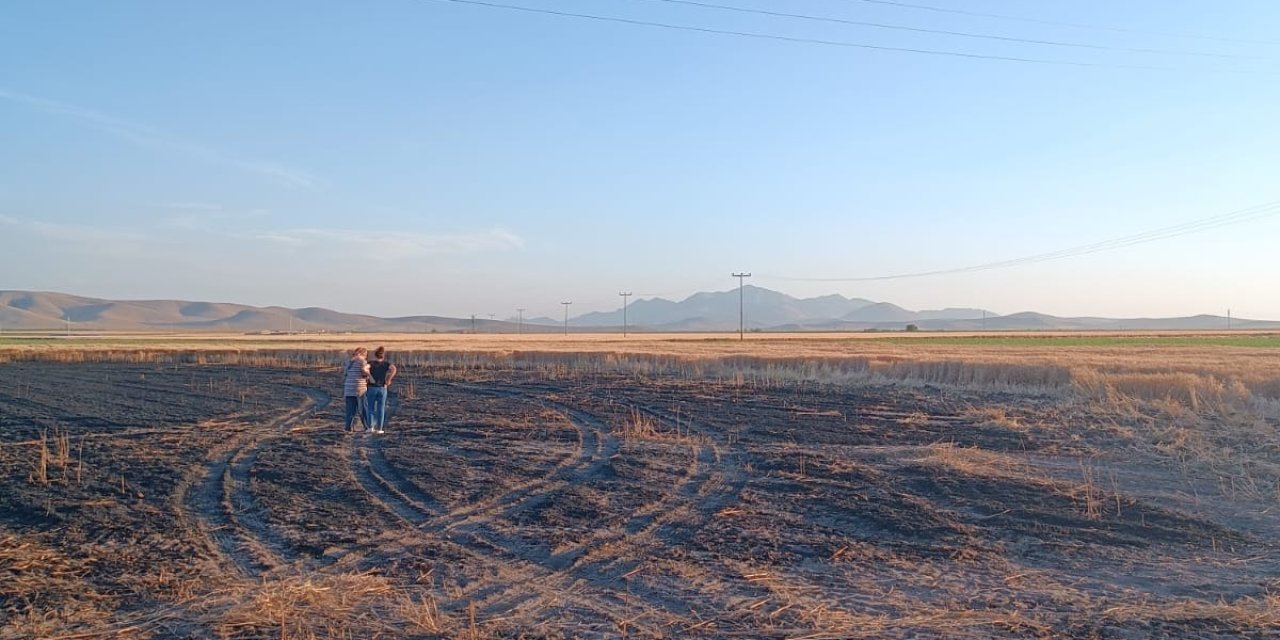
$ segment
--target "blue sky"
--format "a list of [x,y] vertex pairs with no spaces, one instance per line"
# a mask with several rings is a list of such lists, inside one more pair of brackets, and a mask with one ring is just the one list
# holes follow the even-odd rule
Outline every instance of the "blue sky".
[[1061,315],[1157,316],[1211,313],[1278,319],[1280,214],[1104,252],[977,272],[883,281],[817,281],[958,268],[1071,248],[1280,201],[1280,3],[1258,0],[1031,3],[1008,0],[922,0],[915,4],[1024,18],[1017,20],[934,11],[863,0],[707,0],[716,4],[900,26],[1059,42],[1041,45],[757,15],[653,0],[509,0],[504,4],[700,28],[875,46],[1074,63],[1041,64],[749,38],[523,12],[445,1],[172,3],[5,2],[0,14],[0,288],[52,290],[104,297],[175,298],[304,306],[393,315],[560,315],[560,300],[574,300],[573,313],[617,308],[622,290],[671,298],[736,286],[730,271],[751,271],[752,283],[800,296],[840,293],[921,308],[976,305],[1001,313],[1034,310]]

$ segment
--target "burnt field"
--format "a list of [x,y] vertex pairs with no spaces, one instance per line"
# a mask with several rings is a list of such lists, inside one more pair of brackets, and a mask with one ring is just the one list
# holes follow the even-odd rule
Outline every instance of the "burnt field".
[[[392,395],[389,433],[379,436],[341,434],[342,391],[334,367],[28,362],[0,364],[0,638],[616,637],[799,638],[897,637],[1264,638],[1280,634],[1280,507],[1269,475],[1228,472],[1163,428],[1169,422],[1204,424],[1216,418],[1138,404],[1086,402],[1053,394],[896,383],[838,384],[562,368],[407,367]],[[1264,421],[1253,450],[1276,454],[1275,422]]]

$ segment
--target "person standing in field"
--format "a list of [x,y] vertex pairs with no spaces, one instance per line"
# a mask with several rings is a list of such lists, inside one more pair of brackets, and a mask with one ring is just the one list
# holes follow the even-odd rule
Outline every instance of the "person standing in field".
[[374,353],[374,360],[370,365],[370,376],[369,387],[366,397],[366,405],[370,429],[373,433],[380,434],[384,433],[387,398],[388,389],[397,372],[395,365],[386,360],[386,350],[384,346],[379,346]]
[[361,423],[366,431],[369,427],[365,397],[370,376],[370,365],[366,362],[367,351],[366,347],[358,347],[351,352],[351,356],[344,367],[345,425],[345,432],[352,432],[357,414]]

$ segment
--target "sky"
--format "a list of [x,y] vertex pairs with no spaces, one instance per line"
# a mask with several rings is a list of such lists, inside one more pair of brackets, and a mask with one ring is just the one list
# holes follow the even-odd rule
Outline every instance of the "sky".
[[839,293],[921,309],[964,306],[1071,316],[1152,317],[1208,313],[1280,320],[1279,295],[1280,180],[1280,3],[1264,0],[1085,0],[1056,3],[1013,0],[709,0],[695,3],[666,0],[414,0],[179,3],[164,1],[83,2],[0,3],[0,289],[44,290],[107,298],[204,300],[399,315],[560,317],[565,300],[574,314],[617,309],[624,291],[638,299],[735,288],[734,272],[751,272],[749,283],[802,297]]

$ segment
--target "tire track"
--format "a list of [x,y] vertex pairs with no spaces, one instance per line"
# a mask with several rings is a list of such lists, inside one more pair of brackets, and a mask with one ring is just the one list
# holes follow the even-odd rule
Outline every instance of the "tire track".
[[[531,400],[567,415],[582,435],[582,444],[572,464],[566,464],[544,477],[479,505],[470,505],[436,517],[392,484],[379,481],[371,467],[354,470],[367,492],[388,510],[436,542],[455,548],[491,566],[493,578],[476,582],[465,592],[442,605],[456,610],[474,603],[485,618],[501,617],[518,608],[563,601],[568,593],[592,595],[580,604],[612,602],[614,607],[637,605],[637,592],[624,580],[647,559],[686,539],[737,498],[747,479],[738,454],[723,455],[712,430],[648,405],[627,401],[618,402],[662,422],[696,431],[700,439],[689,442],[690,460],[686,471],[663,498],[639,506],[617,532],[601,532],[570,548],[554,552],[489,530],[489,523],[539,507],[571,487],[601,479],[621,445],[604,421],[587,411],[531,393],[526,387],[446,383],[442,386],[474,393]],[[660,620],[686,617],[690,603],[651,591],[639,595],[639,603]],[[364,568],[389,559],[386,553],[364,558]],[[557,393],[563,390],[537,386],[536,392]],[[353,463],[372,461],[353,454]],[[670,515],[678,511],[687,515],[681,518]]]
[[443,515],[433,518],[426,528],[430,531],[440,532],[458,529],[475,529],[485,522],[514,509],[545,501],[542,494],[601,475],[610,458],[617,453],[620,444],[602,421],[590,414],[569,406],[507,386],[485,386],[445,383],[445,386],[478,394],[517,399],[532,402],[565,415],[577,433],[578,442],[573,452],[564,460],[541,477],[512,488],[496,496],[454,509]]
[[[378,438],[352,440],[348,457],[351,474],[358,485],[387,511],[413,527],[422,535],[445,536],[455,527],[473,532],[499,512],[533,494],[562,476],[572,475],[575,469],[586,468],[601,455],[604,445],[600,436],[582,422],[569,415],[570,421],[577,435],[577,443],[573,451],[539,477],[494,496],[449,510],[406,478],[387,460],[383,451],[385,440]],[[326,559],[321,566],[370,565],[377,557],[365,555],[373,544],[360,544]],[[481,394],[535,402],[553,409],[539,398],[508,389],[497,389],[448,383],[436,383],[440,386]],[[388,405],[389,413],[397,409],[398,401]]]
[[[441,516],[433,518],[430,511],[392,486],[379,480],[370,467],[352,469],[359,486],[375,503],[413,527],[431,544],[472,559],[482,568],[484,574],[499,577],[503,584],[518,584],[534,592],[539,599],[568,603],[585,611],[597,619],[610,620],[622,627],[627,625],[639,630],[645,627],[636,623],[634,614],[626,614],[628,603],[607,593],[588,594],[579,589],[560,591],[544,585],[540,579],[551,575],[551,571],[531,560],[524,554],[494,544],[476,528],[448,531],[440,524]],[[359,558],[358,572],[393,561],[396,552],[404,552],[403,548],[387,548],[379,543],[375,551]],[[464,597],[440,604],[442,610],[460,611],[470,605],[470,600]],[[347,565],[352,555],[359,555],[359,547],[333,565]],[[352,461],[368,460],[362,455],[352,455]],[[485,619],[493,619],[486,612]]]
[[[572,453],[541,477],[511,488],[501,494],[447,511],[443,510],[435,499],[427,495],[400,474],[382,453],[383,443],[380,439],[353,444],[350,458],[355,477],[361,484],[380,488],[379,496],[392,513],[418,528],[422,533],[438,535],[461,533],[475,534],[488,522],[505,513],[519,508],[528,503],[546,501],[541,495],[547,491],[566,487],[600,475],[620,445],[601,420],[587,413],[558,403],[507,387],[486,387],[446,383],[442,385],[474,393],[530,401],[566,415],[577,433],[578,442]],[[526,560],[537,561],[539,554],[525,552]]]
[[[234,417],[229,417],[224,419],[203,421],[199,424],[161,428],[128,428],[118,431],[81,433],[69,433],[65,434],[70,442],[77,442],[87,440],[124,439],[143,436],[189,434],[213,428],[217,425],[233,422],[242,422],[244,418]],[[25,440],[0,443],[0,448],[30,446],[40,445],[43,440],[37,439]]]
[[255,576],[271,571],[296,558],[282,538],[268,527],[250,491],[250,472],[262,447],[281,436],[281,432],[326,406],[331,401],[327,393],[306,389],[304,402],[281,416],[260,426],[242,425],[227,442],[215,449],[189,480],[175,493],[174,502],[179,510],[179,519],[188,523],[195,532],[208,540],[210,549],[232,566],[235,572],[243,576]]
[[[57,419],[63,422],[70,422],[74,420],[85,419],[100,420],[113,426],[128,428],[128,424],[85,414],[78,414],[71,416],[65,416],[68,408],[55,402],[34,399],[0,391],[0,405],[9,406],[18,406],[28,410],[35,410],[27,415],[29,419],[55,419],[55,416],[63,416]],[[114,407],[127,415],[136,413],[137,406],[108,400],[98,401],[94,399],[98,407]],[[41,394],[47,396],[52,394]]]
[[[570,603],[604,619],[637,628],[635,615],[625,616],[621,613],[634,604],[612,592],[584,593],[581,587],[571,589],[547,588],[542,579],[555,576],[557,570],[545,566],[548,554],[500,539],[484,529],[487,522],[530,501],[543,500],[544,492],[566,488],[599,476],[620,445],[601,420],[586,412],[509,387],[481,387],[469,385],[448,385],[474,393],[534,401],[568,416],[579,433],[579,444],[569,458],[555,467],[544,477],[512,489],[497,497],[440,514],[426,504],[432,501],[414,495],[416,487],[401,478],[394,468],[377,469],[374,462],[381,443],[352,447],[352,474],[367,495],[386,510],[415,528],[432,542],[473,558],[489,568],[488,574],[502,577],[500,587],[487,583],[492,588],[510,589],[512,585],[534,592],[539,599]],[[380,564],[390,559],[388,552],[381,551],[361,557],[361,569]],[[444,604],[444,608],[459,609],[469,604],[471,599],[464,596]],[[406,486],[393,479],[400,478]]]
[[[637,508],[618,533],[599,533],[570,549],[549,553],[530,548],[527,544],[484,530],[484,525],[498,516],[509,517],[554,499],[557,491],[598,479],[621,445],[601,419],[585,411],[529,393],[530,388],[545,393],[560,393],[564,390],[548,385],[486,385],[482,387],[445,382],[445,386],[493,395],[530,399],[568,415],[572,421],[585,427],[583,434],[598,433],[607,443],[607,455],[598,456],[565,482],[538,484],[546,490],[522,500],[500,502],[512,505],[497,515],[489,508],[482,519],[464,521],[466,526],[448,525],[440,529],[441,518],[422,527],[425,532],[465,537],[473,548],[483,549],[485,554],[507,562],[516,561],[537,564],[538,571],[528,572],[523,579],[508,579],[499,584],[483,581],[453,604],[476,602],[486,615],[498,615],[536,600],[589,586],[598,593],[617,598],[631,597],[623,591],[624,579],[641,563],[619,563],[622,558],[635,556],[641,552],[655,553],[684,539],[736,499],[748,479],[737,452],[724,456],[715,441],[716,432],[654,406],[609,398],[669,425],[678,425],[698,431],[703,440],[690,445],[691,457],[687,471],[664,497]],[[687,615],[687,604],[651,593],[644,599],[647,605],[665,611],[667,617]],[[686,522],[666,518],[680,507],[690,509],[693,517]],[[537,589],[529,588],[537,580]]]
[[[584,582],[603,590],[614,591],[624,590],[633,595],[640,595],[651,606],[679,615],[688,612],[688,603],[654,593],[641,593],[626,584],[626,578],[643,568],[644,560],[687,539],[698,529],[735,500],[745,485],[747,476],[736,451],[723,455],[712,439],[713,430],[692,423],[684,416],[678,419],[664,410],[648,405],[612,398],[615,402],[654,418],[667,425],[689,427],[707,440],[691,445],[691,460],[687,471],[664,497],[642,506],[614,533],[599,533],[573,548],[561,552],[549,559],[548,566],[556,570],[543,581],[556,581],[558,591]],[[513,584],[487,594],[481,604],[485,612],[496,613],[518,607],[527,602],[531,596],[517,593],[523,585]],[[691,512],[691,519],[681,520],[667,517],[686,508]]]
[[[170,415],[164,409],[178,409],[177,413],[189,412],[191,397],[219,404],[232,405],[242,404],[238,398],[195,392],[186,385],[169,377],[157,376],[155,382],[150,384],[134,382],[105,382],[72,377],[55,375],[39,379],[41,384],[23,383],[27,390],[26,397],[20,397],[9,391],[0,391],[0,400],[52,411],[55,415],[66,411],[68,407],[57,402],[66,389],[76,388],[78,395],[94,398],[94,413],[101,413],[102,408],[110,408],[123,415],[135,415],[140,408],[152,410],[158,416]],[[135,392],[122,395],[122,391]]]

